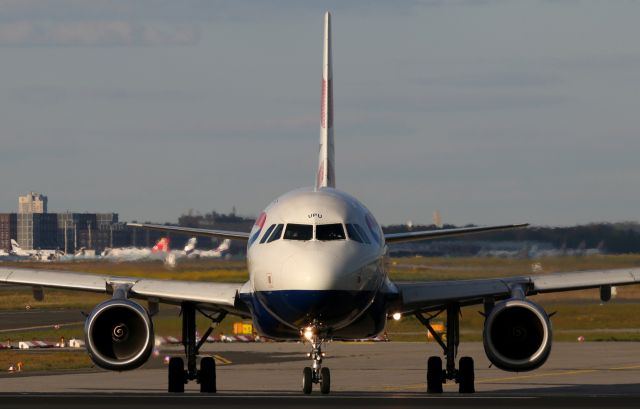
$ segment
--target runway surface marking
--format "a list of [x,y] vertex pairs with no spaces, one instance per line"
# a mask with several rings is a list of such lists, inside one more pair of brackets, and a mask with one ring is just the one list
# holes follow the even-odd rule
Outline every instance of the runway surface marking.
[[216,364],[225,365],[233,364],[231,363],[233,362],[219,355],[215,354],[213,355],[208,355],[214,358],[216,362]]
[[37,326],[27,327],[16,328],[4,329],[0,330],[0,333],[14,332],[23,331],[27,331],[43,329],[49,329],[53,328],[57,325],[59,327],[65,327],[69,326],[84,325],[84,320],[79,322],[75,322],[60,324],[54,324]]
[[623,370],[636,369],[640,369],[640,364],[636,365],[617,367],[609,368],[609,370]]
[[[618,371],[640,369],[640,364],[635,364],[618,367],[589,369],[579,369],[568,371],[539,373],[528,375],[519,375],[504,377],[492,378],[476,379],[474,383],[478,384],[489,383],[506,381],[530,379],[570,375],[582,375],[592,373],[610,371]],[[400,386],[391,385],[383,387],[385,390],[394,391],[399,391],[407,389],[424,389],[426,386],[426,381],[425,383]],[[455,383],[447,383],[442,386],[449,387],[454,387],[458,385]]]

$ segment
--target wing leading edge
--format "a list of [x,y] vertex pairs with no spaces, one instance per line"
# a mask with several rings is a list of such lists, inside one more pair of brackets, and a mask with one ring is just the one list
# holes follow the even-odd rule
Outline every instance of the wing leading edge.
[[530,225],[527,222],[522,224],[515,224],[491,226],[448,229],[410,232],[400,233],[385,234],[385,241],[392,244],[405,242],[425,240],[464,235],[474,234],[486,232],[525,228]]
[[170,233],[186,234],[199,236],[212,237],[235,240],[247,241],[249,238],[249,232],[240,232],[220,230],[206,229],[181,227],[177,226],[171,226],[151,224],[135,223],[127,223],[127,226],[139,228],[143,228],[149,230],[162,231]]
[[45,287],[94,292],[111,293],[116,285],[129,285],[129,298],[145,299],[170,304],[180,304],[184,302],[191,302],[196,303],[208,309],[221,309],[237,315],[250,316],[243,303],[238,301],[238,294],[243,284],[229,283],[197,282],[187,281],[150,279],[135,277],[125,277],[46,270],[20,269],[0,268],[0,284],[9,284],[31,286],[36,288]]
[[455,302],[461,305],[471,305],[484,303],[485,298],[503,299],[511,297],[515,290],[522,290],[526,296],[544,293],[569,291],[600,287],[604,286],[640,284],[640,267],[629,269],[599,270],[576,272],[555,273],[549,274],[504,278],[469,280],[459,280],[406,283],[395,283],[400,296],[398,310],[405,313],[410,312],[437,310],[443,308],[446,304]]

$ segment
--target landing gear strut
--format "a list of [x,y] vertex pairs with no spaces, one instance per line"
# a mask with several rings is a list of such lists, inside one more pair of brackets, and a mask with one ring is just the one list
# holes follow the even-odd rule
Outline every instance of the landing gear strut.
[[306,367],[303,369],[302,388],[304,394],[311,394],[313,384],[320,384],[320,390],[322,394],[328,394],[330,391],[330,370],[326,367],[322,367],[322,362],[324,355],[322,351],[322,341],[314,337],[311,342],[312,346],[312,351],[307,356],[312,359],[312,367]]
[[426,317],[419,313],[415,314],[418,320],[426,327],[429,332],[442,348],[446,359],[446,367],[443,371],[442,364],[442,359],[437,356],[429,357],[427,364],[427,393],[442,393],[443,389],[442,385],[448,380],[455,381],[459,386],[459,393],[475,393],[474,380],[474,363],[472,357],[464,357],[460,358],[458,370],[456,369],[455,364],[459,342],[459,327],[460,305],[456,303],[446,305],[447,321],[446,343],[438,333],[431,327],[430,320],[435,316]]
[[200,391],[204,393],[214,393],[217,391],[216,384],[216,373],[215,360],[211,357],[203,357],[200,362],[200,370],[197,369],[197,356],[201,347],[213,330],[226,316],[226,312],[221,312],[208,316],[211,320],[211,325],[203,335],[200,340],[196,342],[196,306],[192,303],[182,303],[182,344],[184,345],[187,362],[187,366],[185,371],[183,358],[177,357],[172,357],[169,362],[168,381],[168,391],[180,393],[184,391],[184,385],[190,381],[196,380],[200,385]]

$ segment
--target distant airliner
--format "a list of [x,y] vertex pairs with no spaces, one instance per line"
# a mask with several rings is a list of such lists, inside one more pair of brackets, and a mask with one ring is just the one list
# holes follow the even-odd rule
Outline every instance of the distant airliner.
[[25,250],[18,244],[16,240],[12,239],[10,240],[11,246],[11,250],[9,254],[10,256],[14,256],[18,259],[29,259],[39,261],[51,261],[55,259],[58,255],[63,254],[58,250]]
[[[391,316],[414,315],[435,338],[444,351],[446,366],[437,355],[427,359],[426,392],[440,393],[444,382],[455,381],[463,393],[474,392],[474,363],[471,357],[462,357],[456,367],[456,358],[459,341],[459,313],[462,306],[483,305],[485,318],[483,338],[486,355],[496,367],[509,371],[528,371],[539,367],[548,359],[552,342],[552,328],[548,314],[526,296],[548,292],[600,287],[602,300],[610,298],[611,286],[640,282],[640,269],[579,272],[506,278],[427,282],[395,283],[389,280],[384,268],[383,258],[387,251],[387,244],[522,227],[524,224],[385,234],[368,209],[351,195],[336,189],[333,128],[333,102],[330,13],[324,18],[324,45],[321,92],[319,164],[314,187],[291,191],[274,200],[260,215],[250,233],[141,224],[129,224],[148,229],[247,241],[249,280],[243,284],[211,283],[119,277],[65,272],[0,268],[0,282],[33,286],[35,294],[41,294],[42,286],[111,293],[113,298],[98,305],[87,318],[85,326],[86,347],[95,364],[103,368],[119,371],[137,368],[149,359],[154,342],[152,318],[161,302],[182,306],[182,336],[187,364],[179,357],[170,358],[167,390],[182,393],[186,382],[196,380],[202,392],[216,392],[215,361],[209,357],[202,358],[198,369],[196,356],[215,325],[228,314],[251,318],[257,332],[262,336],[283,340],[307,340],[311,346],[312,366],[303,368],[302,389],[307,395],[317,383],[323,395],[330,392],[330,369],[322,366],[324,341],[358,339],[376,336],[384,330],[386,322]],[[429,323],[438,312],[447,312],[447,337],[444,341]],[[198,341],[196,337],[196,311],[210,317],[212,324]],[[147,299],[147,309],[131,299]]]

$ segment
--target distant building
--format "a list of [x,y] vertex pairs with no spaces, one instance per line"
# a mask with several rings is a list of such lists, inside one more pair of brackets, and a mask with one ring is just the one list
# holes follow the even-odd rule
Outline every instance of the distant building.
[[37,249],[58,249],[57,236],[57,215],[46,213],[17,213],[17,242],[24,250]]
[[47,213],[47,206],[48,198],[42,194],[34,192],[31,192],[27,195],[23,196],[19,196],[18,203],[18,213]]
[[18,203],[17,226],[17,235],[16,239],[19,245],[24,249],[56,248],[56,234],[55,219],[54,215],[47,214],[47,197],[39,193],[31,192],[23,196],[19,196]]
[[[13,237],[23,249],[58,249],[72,253],[76,250],[81,248],[101,250],[107,247],[126,246],[131,242],[129,229],[123,224],[118,222],[118,215],[114,213],[78,213],[74,212],[54,213],[47,213],[48,198],[40,193],[31,192],[27,195],[20,196],[18,202],[18,213],[0,219],[0,246],[3,245],[2,237],[8,236],[8,248]],[[12,226],[10,220],[15,220]],[[8,223],[9,227],[5,227]]]
[[3,250],[7,251],[11,250],[11,239],[16,239],[17,235],[17,215],[14,213],[0,213],[0,250]]

